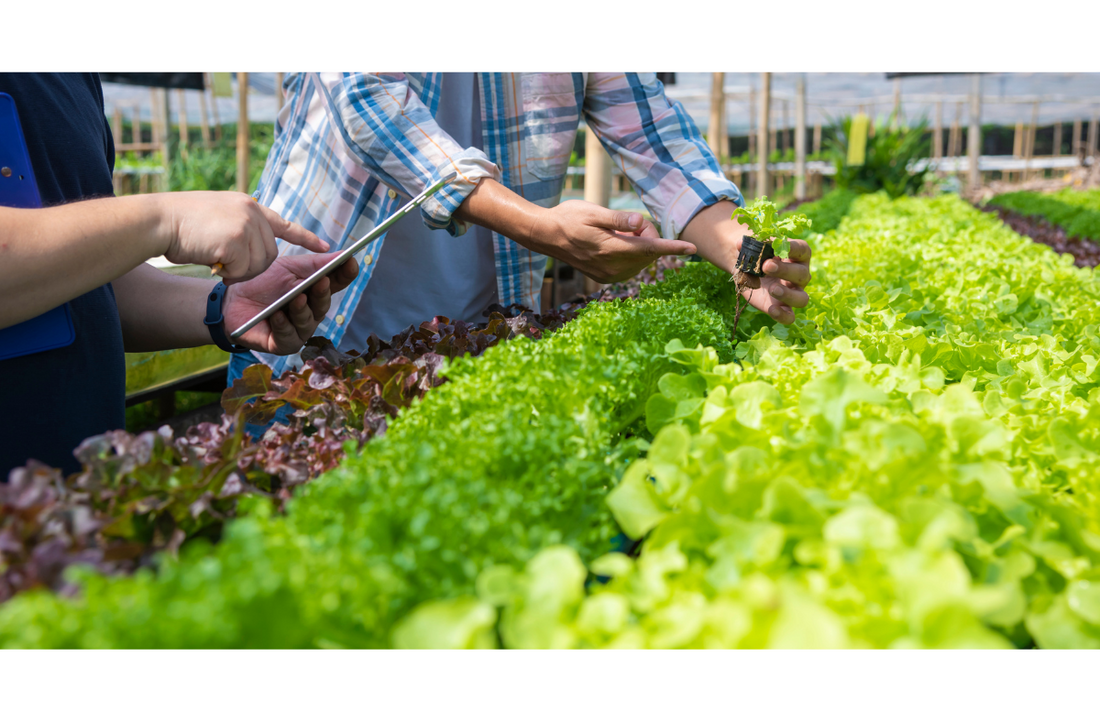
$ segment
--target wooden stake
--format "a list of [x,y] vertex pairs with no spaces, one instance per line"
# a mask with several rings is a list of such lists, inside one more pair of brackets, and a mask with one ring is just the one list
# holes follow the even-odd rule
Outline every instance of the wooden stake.
[[956,103],[956,113],[949,131],[949,144],[948,153],[949,157],[956,158],[961,154],[961,130],[960,126],[961,122],[962,103]]
[[163,107],[158,101],[158,94],[156,88],[150,88],[151,112],[151,142],[155,144],[159,142],[160,136],[160,123],[159,119],[160,111]]
[[1095,158],[1098,153],[1098,144],[1100,133],[1100,118],[1094,115],[1088,126],[1088,155]]
[[177,89],[177,95],[179,106],[179,127],[180,153],[184,160],[188,160],[189,129],[187,119],[186,100],[185,91],[182,89]]
[[975,74],[972,80],[972,88],[970,100],[970,112],[967,142],[969,161],[968,184],[970,189],[974,190],[980,187],[981,183],[980,167],[981,145],[981,75]]
[[769,132],[771,101],[771,73],[766,72],[761,74],[761,99],[759,115],[758,148],[762,149],[758,156],[758,167],[756,183],[757,195],[766,194],[769,187],[768,179]]
[[1077,156],[1081,147],[1082,121],[1079,119],[1075,119],[1073,123],[1072,137],[1070,145],[1071,147],[1071,154]]
[[891,129],[895,130],[899,127],[901,106],[901,77],[895,78],[894,91],[893,119],[891,123]]
[[943,156],[943,101],[937,101],[935,114],[933,136],[933,157],[940,160]]
[[213,91],[212,74],[206,73],[206,85],[211,94],[211,102],[214,125],[214,137],[216,141],[221,141],[223,136],[222,124],[220,122],[217,97],[213,95]]
[[249,192],[249,181],[250,129],[248,115],[248,73],[237,73],[239,108],[237,130],[237,191],[244,193]]
[[1033,103],[1031,121],[1027,128],[1025,143],[1025,166],[1022,180],[1027,181],[1031,175],[1030,162],[1034,155],[1034,151],[1039,109],[1039,102]]
[[707,141],[713,153],[722,161],[720,143],[722,124],[722,107],[724,103],[724,73],[712,73],[712,84],[710,102],[710,112],[707,133]]
[[794,192],[796,200],[803,200],[806,196],[806,99],[805,76],[801,73],[796,80],[795,136],[794,140],[795,160],[795,185]]
[[1063,123],[1059,121],[1053,125],[1053,146],[1052,155],[1056,157],[1062,156],[1063,130]]
[[211,139],[206,94],[205,88],[199,92],[199,98],[200,104],[202,143],[205,146],[209,146]]
[[1024,143],[1024,125],[1022,121],[1018,121],[1015,128],[1013,143],[1013,156],[1018,158],[1023,157]]
[[719,157],[724,160],[729,158],[730,154],[727,110],[728,108],[728,100],[723,92],[723,97],[721,107],[721,113],[720,124],[721,132],[719,136]]
[[[585,145],[585,178],[584,201],[606,208],[610,206],[612,181],[612,160],[590,127],[586,130]],[[594,293],[600,289],[600,284],[586,276],[584,285],[586,294]]]
[[789,116],[789,101],[784,100],[782,104],[783,122],[780,132],[781,141],[779,151],[785,155],[786,151],[789,147],[789,131],[790,127]]

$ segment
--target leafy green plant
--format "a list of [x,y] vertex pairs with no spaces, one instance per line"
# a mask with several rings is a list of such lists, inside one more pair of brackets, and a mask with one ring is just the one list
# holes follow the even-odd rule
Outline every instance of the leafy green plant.
[[1068,236],[1089,239],[1100,240],[1100,189],[1084,191],[1065,189],[1052,194],[1047,194],[1025,191],[998,195],[990,200],[990,204],[1030,216],[1039,216],[1064,229]]
[[[237,169],[235,124],[224,125],[223,139],[210,145],[190,144],[186,156],[180,151],[178,141],[173,139],[170,152],[169,185],[171,191],[208,190],[235,190]],[[267,156],[273,142],[273,124],[257,124],[250,125],[249,191],[256,190],[265,165]]]
[[877,125],[867,139],[865,162],[861,165],[849,165],[847,161],[852,117],[846,117],[835,125],[835,136],[826,140],[826,146],[835,163],[836,170],[835,181],[838,188],[851,190],[860,193],[871,193],[883,190],[892,198],[918,194],[934,171],[930,165],[920,170],[916,170],[916,162],[930,156],[930,142],[925,136],[928,121],[922,120],[911,126],[893,123],[896,117],[892,114],[888,120]]
[[[896,199],[873,193],[854,200],[839,227],[815,238],[815,276],[810,305],[790,327],[751,312],[748,337],[734,348],[728,341],[732,310],[728,274],[707,264],[691,264],[642,291],[643,299],[589,305],[576,320],[538,343],[521,337],[445,366],[448,381],[400,414],[388,432],[297,493],[280,517],[266,501],[250,501],[251,513],[226,525],[223,541],[211,549],[198,543],[153,573],[115,579],[83,571],[77,601],[41,592],[22,593],[0,607],[0,645],[29,647],[495,646],[524,647],[1100,647],[1100,479],[1100,290],[1097,274],[1030,242],[954,196]],[[606,553],[619,529],[642,542],[639,554]]]
[[757,241],[771,245],[776,256],[786,258],[790,248],[789,239],[799,237],[812,227],[812,221],[803,214],[786,214],[781,216],[775,204],[768,200],[766,196],[760,196],[749,205],[735,209],[732,218],[749,227]]

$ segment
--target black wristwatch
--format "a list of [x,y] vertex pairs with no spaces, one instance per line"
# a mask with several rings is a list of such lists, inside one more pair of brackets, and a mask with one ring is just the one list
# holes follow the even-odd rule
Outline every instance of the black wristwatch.
[[222,308],[227,288],[223,282],[218,282],[208,295],[204,324],[208,327],[212,340],[221,350],[231,353],[238,353],[248,351],[246,347],[230,343],[224,328],[224,317]]

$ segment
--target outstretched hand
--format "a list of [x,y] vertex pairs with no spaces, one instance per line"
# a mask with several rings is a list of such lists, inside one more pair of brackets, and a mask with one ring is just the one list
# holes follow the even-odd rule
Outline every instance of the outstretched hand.
[[585,201],[571,200],[554,207],[538,217],[529,233],[536,250],[568,263],[599,283],[611,283],[631,278],[661,256],[672,255],[690,255],[696,253],[696,245],[686,242],[661,238],[656,228],[639,213],[610,210]]
[[[351,258],[332,273],[289,302],[285,307],[252,328],[234,342],[262,352],[284,355],[296,353],[314,333],[329,309],[332,295],[346,288],[358,274],[359,268],[355,259]],[[250,319],[333,258],[335,254],[286,256],[278,258],[267,270],[251,280],[235,284],[228,288],[224,308],[225,327],[227,334]]]

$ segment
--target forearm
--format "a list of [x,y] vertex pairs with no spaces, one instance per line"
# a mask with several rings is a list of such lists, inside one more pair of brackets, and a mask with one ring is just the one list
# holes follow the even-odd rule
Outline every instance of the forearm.
[[24,209],[0,208],[0,329],[36,316],[126,274],[149,258],[164,254],[168,242],[161,202],[153,195],[85,201],[46,209]]
[[125,349],[127,353],[199,346],[212,343],[209,331],[203,322],[205,316],[207,295],[214,286],[214,281],[171,275],[145,264],[141,265],[113,282],[122,327]]
[[731,201],[723,200],[701,210],[692,217],[681,235],[681,239],[694,244],[698,249],[699,255],[714,265],[728,272],[733,272],[742,236],[752,234],[748,228],[731,217],[738,206]]
[[532,250],[545,253],[549,250],[535,231],[536,223],[547,210],[527,200],[492,179],[483,178],[454,213],[454,217],[461,221],[488,228]]

